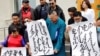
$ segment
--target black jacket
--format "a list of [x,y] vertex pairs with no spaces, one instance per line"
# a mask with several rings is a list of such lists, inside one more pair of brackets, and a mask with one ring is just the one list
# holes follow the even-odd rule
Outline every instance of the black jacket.
[[[38,5],[34,11],[35,19],[36,20],[42,19],[41,18],[41,10],[42,6],[40,5]],[[44,6],[46,11],[45,11],[47,14],[47,15],[46,14],[44,18],[46,21],[47,16],[48,18],[48,14],[49,5],[47,2]]]
[[68,25],[73,24],[74,23],[74,19],[72,18],[71,17],[68,21]]
[[[56,4],[56,9],[55,10],[58,14],[59,17],[63,20],[64,20],[65,23],[65,16],[62,9],[57,5]],[[52,10],[51,6],[50,8],[49,6],[49,12],[53,11]]]

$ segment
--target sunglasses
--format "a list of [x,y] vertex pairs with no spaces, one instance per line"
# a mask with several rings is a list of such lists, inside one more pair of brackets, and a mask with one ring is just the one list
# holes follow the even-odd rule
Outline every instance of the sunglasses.
[[50,5],[54,5],[54,3],[50,3]]

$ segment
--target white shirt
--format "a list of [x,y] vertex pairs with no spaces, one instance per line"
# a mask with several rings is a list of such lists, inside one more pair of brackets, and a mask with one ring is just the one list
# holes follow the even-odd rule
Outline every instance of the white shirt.
[[87,20],[91,22],[95,22],[95,14],[93,9],[88,9],[85,11],[81,11],[83,17],[87,18]]

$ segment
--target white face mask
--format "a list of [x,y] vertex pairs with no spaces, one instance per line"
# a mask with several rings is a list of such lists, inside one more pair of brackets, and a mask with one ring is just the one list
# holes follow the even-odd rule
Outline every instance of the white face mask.
[[24,25],[26,26],[30,24],[32,22],[25,22]]
[[25,25],[26,27],[28,23],[29,22],[27,22],[23,24]]
[[27,26],[27,23],[24,23],[25,26]]

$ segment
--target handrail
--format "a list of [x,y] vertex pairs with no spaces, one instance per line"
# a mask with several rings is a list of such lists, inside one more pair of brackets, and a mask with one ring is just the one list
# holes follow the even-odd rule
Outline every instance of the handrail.
[[2,29],[4,36],[5,39],[6,35],[6,29],[8,29],[8,27],[2,27],[1,29],[0,27],[0,32]]
[[9,27],[4,27],[0,28],[1,29],[5,29]]

